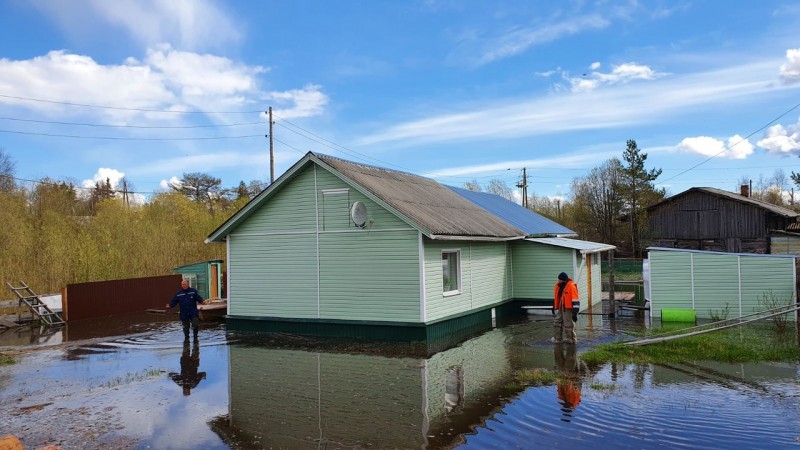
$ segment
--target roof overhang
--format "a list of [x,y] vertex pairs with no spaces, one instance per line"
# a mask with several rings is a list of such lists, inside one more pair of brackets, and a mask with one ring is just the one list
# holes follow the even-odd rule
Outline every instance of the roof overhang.
[[446,240],[469,241],[503,242],[508,241],[517,240],[522,240],[525,236],[497,237],[475,236],[465,236],[443,235],[438,235],[432,234],[427,237],[433,240]]
[[558,237],[552,238],[527,238],[525,241],[571,249],[580,251],[581,254],[589,254],[602,252],[606,251],[615,250],[616,246],[609,244],[598,243],[594,242],[567,238]]

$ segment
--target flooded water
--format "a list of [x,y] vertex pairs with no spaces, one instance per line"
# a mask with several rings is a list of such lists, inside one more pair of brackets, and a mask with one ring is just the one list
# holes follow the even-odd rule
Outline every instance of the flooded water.
[[[755,364],[607,365],[591,368],[581,361],[580,354],[598,343],[614,340],[644,325],[631,317],[609,322],[596,317],[579,324],[578,347],[550,345],[551,321],[526,318],[482,332],[460,343],[399,344],[227,332],[223,323],[204,324],[199,343],[184,346],[180,324],[172,317],[150,315],[73,325],[64,332],[49,334],[34,330],[0,333],[0,347],[16,349],[16,365],[0,367],[0,435],[16,434],[29,449],[56,443],[64,448],[222,449],[231,448],[499,448],[780,448],[800,446],[800,364]],[[515,382],[514,371],[535,368],[562,370],[570,380],[560,385],[522,388]]]

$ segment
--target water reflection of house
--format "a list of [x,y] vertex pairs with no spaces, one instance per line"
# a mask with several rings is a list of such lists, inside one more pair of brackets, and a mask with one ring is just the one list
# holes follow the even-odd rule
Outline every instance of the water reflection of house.
[[[589,284],[580,293],[585,296],[600,278],[598,259],[594,254],[614,247],[566,239],[536,240],[536,238],[574,235],[573,231],[498,196],[446,187],[430,179],[407,173],[359,164],[310,152],[270,186],[211,234],[206,242],[227,242],[228,326],[232,328],[318,334],[371,335],[386,338],[432,339],[478,323],[485,323],[508,310],[518,310],[520,302],[551,302],[554,279],[560,271],[571,273],[587,272],[580,282]],[[599,284],[593,300],[600,301]]]
[[378,448],[445,447],[503,406],[504,387],[512,374],[507,333],[502,330],[494,330],[427,358],[270,348],[256,345],[231,345],[230,350],[230,397],[228,417],[217,420],[212,427],[228,441],[237,440],[267,448],[305,448],[319,444],[360,448],[372,446]]

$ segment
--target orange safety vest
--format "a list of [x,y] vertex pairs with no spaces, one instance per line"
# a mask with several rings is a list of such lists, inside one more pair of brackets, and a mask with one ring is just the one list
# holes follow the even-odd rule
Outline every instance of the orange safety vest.
[[557,282],[554,287],[554,308],[557,310],[562,309],[562,304],[564,309],[573,309],[573,301],[576,300],[579,306],[579,296],[577,287],[571,278],[567,282],[560,299],[558,295],[559,291],[559,283]]
[[581,401],[581,391],[579,386],[574,385],[571,383],[561,383],[563,384],[558,384],[557,388],[558,398],[564,402],[568,403],[568,406],[572,408],[572,409],[576,408]]

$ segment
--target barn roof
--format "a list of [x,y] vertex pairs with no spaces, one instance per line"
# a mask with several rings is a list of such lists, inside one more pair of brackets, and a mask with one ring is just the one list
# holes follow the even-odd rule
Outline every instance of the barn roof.
[[671,202],[692,192],[700,192],[732,200],[752,205],[759,208],[769,211],[777,215],[793,218],[800,216],[800,214],[790,209],[782,207],[766,202],[743,196],[737,193],[709,187],[694,187],[670,197],[660,202],[650,206],[647,210],[652,210],[664,204]]
[[576,232],[560,224],[538,214],[498,195],[482,192],[478,192],[456,187],[446,186],[451,190],[512,225],[524,231],[527,236],[562,235],[576,235]]

